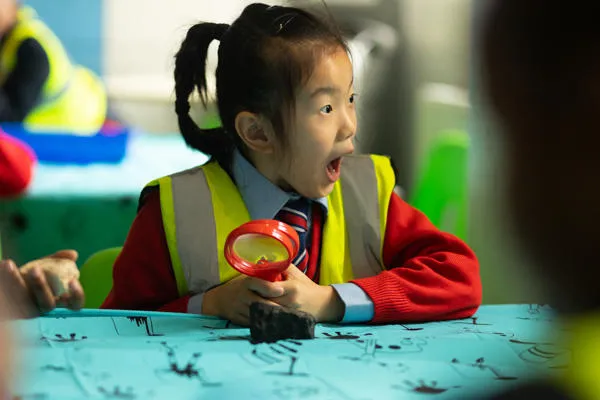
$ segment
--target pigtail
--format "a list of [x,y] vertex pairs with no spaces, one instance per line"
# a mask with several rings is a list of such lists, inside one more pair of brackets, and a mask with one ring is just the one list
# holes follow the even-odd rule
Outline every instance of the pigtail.
[[181,133],[187,145],[215,158],[219,162],[226,160],[234,145],[233,138],[221,128],[205,129],[198,127],[189,114],[190,107],[189,98],[192,92],[196,89],[205,108],[207,104],[206,64],[209,45],[214,40],[219,40],[230,26],[226,24],[200,23],[190,28],[180,48],[175,57],[175,69],[174,73],[176,98],[175,103],[175,110],[178,117],[178,122]]

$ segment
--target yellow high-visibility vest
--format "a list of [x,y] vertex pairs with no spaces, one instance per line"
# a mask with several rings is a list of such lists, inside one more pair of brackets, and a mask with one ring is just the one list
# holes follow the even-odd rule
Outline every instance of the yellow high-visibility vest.
[[[160,186],[160,200],[164,229],[175,277],[180,295],[202,293],[240,274],[228,264],[224,256],[224,244],[229,233],[250,219],[249,213],[236,186],[227,173],[214,161],[204,165],[155,180],[147,186]],[[323,232],[319,270],[320,284],[324,285],[347,282],[353,279],[376,275],[384,269],[382,254],[389,202],[395,185],[395,176],[388,157],[371,155],[345,157],[341,177],[328,197],[328,210]]]

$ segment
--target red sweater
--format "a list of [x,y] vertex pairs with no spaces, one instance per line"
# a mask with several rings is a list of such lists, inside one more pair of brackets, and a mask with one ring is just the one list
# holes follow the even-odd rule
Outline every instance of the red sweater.
[[[393,193],[388,212],[388,218],[383,250],[383,260],[387,269],[376,276],[351,281],[363,289],[373,301],[375,310],[372,323],[382,323],[452,319],[470,317],[481,304],[481,285],[478,263],[474,254],[464,243],[452,235],[439,231],[424,215],[407,204]],[[187,312],[187,306],[190,295],[179,297],[163,228],[158,190],[148,195],[132,226],[122,251],[115,263],[113,272],[114,286],[101,308],[153,310],[177,312]],[[323,229],[315,223],[313,229]]]
[[0,197],[10,197],[18,195],[25,191],[29,184],[32,178],[32,173],[36,158],[32,150],[24,143],[0,131]]

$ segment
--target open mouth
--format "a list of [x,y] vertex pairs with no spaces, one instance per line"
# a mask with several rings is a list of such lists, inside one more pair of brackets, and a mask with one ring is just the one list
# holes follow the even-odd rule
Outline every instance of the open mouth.
[[343,158],[339,157],[335,159],[328,163],[327,168],[327,174],[329,179],[333,182],[334,182],[338,180],[340,176],[341,164],[342,159]]

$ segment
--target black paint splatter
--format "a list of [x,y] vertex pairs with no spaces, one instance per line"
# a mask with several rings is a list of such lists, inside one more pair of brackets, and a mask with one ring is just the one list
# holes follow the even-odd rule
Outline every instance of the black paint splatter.
[[350,333],[342,334],[341,332],[337,331],[336,330],[335,335],[332,335],[328,333],[327,332],[323,333],[325,335],[327,339],[336,340],[353,340],[358,339],[361,337]]
[[463,364],[456,358],[452,359],[451,364],[459,364],[469,366],[481,370],[486,370],[492,373],[492,374],[496,380],[517,380],[518,378],[516,377],[502,374],[497,368],[492,366],[485,363],[485,359],[483,357],[479,357],[474,363],[467,364]]
[[419,331],[424,329],[425,328],[419,327],[410,327],[403,324],[400,324],[400,325],[404,330],[409,331]]
[[256,348],[254,348],[251,354],[259,360],[269,365],[271,365],[283,361],[279,358],[269,354],[265,352],[258,352]]
[[294,356],[289,356],[290,363],[288,368],[286,371],[278,372],[267,372],[267,374],[272,375],[288,376],[305,377],[309,375],[306,373],[298,373],[294,371],[294,369],[298,360],[298,358]]
[[[376,350],[381,350],[388,351],[386,350],[398,351],[404,348],[409,348],[411,352],[419,352],[423,351],[423,347],[427,344],[426,340],[419,338],[415,339],[409,338],[403,338],[399,344],[392,344],[385,346],[375,343],[373,348]],[[365,340],[361,339],[355,341],[357,343],[365,344]],[[373,339],[368,339],[366,342],[369,343],[373,341]]]
[[292,340],[283,341],[277,342],[267,347],[255,346],[251,352],[252,356],[269,365],[281,362],[286,359],[297,354],[302,344],[300,341]]
[[159,334],[154,332],[153,323],[152,325],[152,320],[150,317],[142,316],[128,316],[127,319],[134,323],[139,327],[143,325],[145,328],[146,332],[148,336],[164,336],[163,334]]
[[46,365],[40,368],[43,371],[66,372],[70,372],[72,368],[64,366],[48,365]]
[[414,393],[433,395],[444,393],[450,389],[456,388],[460,388],[462,386],[442,387],[437,387],[437,381],[432,381],[426,384],[424,380],[420,380],[416,383],[411,381],[405,380],[403,386],[399,385],[393,385],[392,387],[395,389],[407,390]]
[[134,393],[132,388],[129,387],[123,392],[119,386],[115,386],[112,390],[108,390],[103,387],[97,387],[98,392],[102,394],[105,398],[112,399],[135,399],[138,397]]
[[517,344],[532,345],[540,346],[541,345],[552,345],[555,343],[547,342],[536,342],[526,341],[522,341],[518,339],[510,339],[509,342]]
[[221,386],[220,383],[209,382],[204,376],[204,370],[195,366],[202,354],[198,352],[192,354],[192,356],[185,366],[181,367],[177,361],[176,355],[174,349],[165,342],[161,342],[161,345],[167,349],[167,353],[169,365],[168,371],[182,377],[189,379],[196,379],[201,382],[204,387],[212,387]]
[[470,320],[472,321],[468,321],[468,319],[466,319],[459,321],[453,322],[453,324],[463,324],[481,326],[490,326],[494,324],[486,323],[482,323],[478,322],[478,317],[471,317]]
[[249,335],[245,336],[241,336],[237,335],[239,336],[222,336],[212,339],[208,340],[211,341],[246,341],[250,342],[251,341],[251,337]]
[[71,333],[67,336],[63,336],[62,334],[57,334],[56,333],[54,337],[49,337],[43,336],[39,339],[42,341],[61,342],[75,342],[85,340],[89,338],[86,336],[82,336],[78,339],[76,333]]

